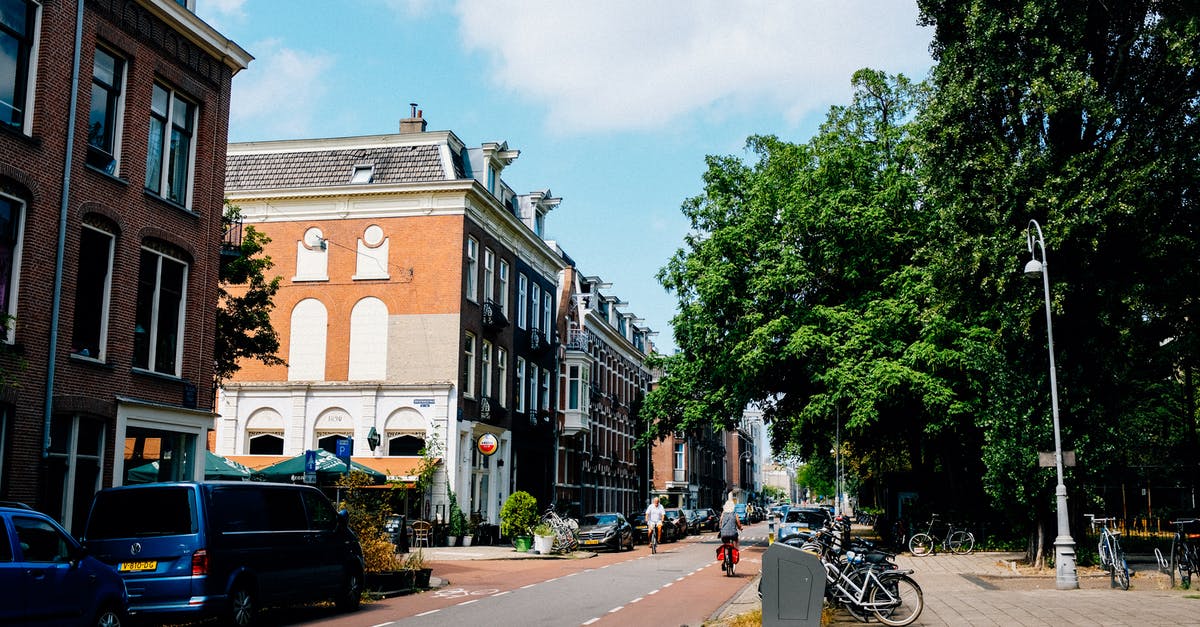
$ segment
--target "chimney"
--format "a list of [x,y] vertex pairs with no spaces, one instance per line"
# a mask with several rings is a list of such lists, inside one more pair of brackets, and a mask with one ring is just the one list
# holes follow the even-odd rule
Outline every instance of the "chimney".
[[410,117],[405,119],[401,119],[399,123],[399,130],[400,134],[422,133],[426,131],[427,123],[422,117],[422,111],[417,109],[417,103],[410,103],[411,110]]

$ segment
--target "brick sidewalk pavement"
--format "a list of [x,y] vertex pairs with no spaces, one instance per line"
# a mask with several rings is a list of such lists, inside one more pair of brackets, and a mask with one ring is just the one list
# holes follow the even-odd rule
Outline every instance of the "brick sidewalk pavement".
[[[1149,563],[1136,563],[1130,591],[1110,588],[1109,578],[1093,569],[1079,568],[1080,590],[1056,590],[1053,570],[1043,576],[1030,576],[1015,569],[1010,563],[1021,558],[1023,554],[1001,553],[976,553],[968,556],[938,555],[921,558],[899,555],[896,562],[903,568],[915,570],[913,577],[922,587],[925,606],[914,626],[1039,626],[1088,625],[1119,626],[1200,625],[1200,592],[1170,589],[1168,580]],[[760,607],[754,581],[716,617],[719,622]],[[838,626],[863,625],[841,610],[832,624]]]

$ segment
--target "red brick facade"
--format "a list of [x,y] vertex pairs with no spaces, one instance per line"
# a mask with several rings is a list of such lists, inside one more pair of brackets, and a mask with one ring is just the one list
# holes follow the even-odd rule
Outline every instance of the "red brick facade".
[[[213,412],[213,337],[222,223],[225,160],[231,79],[251,57],[171,0],[87,1],[79,50],[78,101],[73,112],[70,104],[75,49],[76,2],[46,0],[31,7],[40,13],[24,128],[0,124],[0,191],[20,202],[23,228],[12,273],[16,290],[15,331],[0,364],[7,382],[0,445],[0,498],[23,501],[77,528],[84,505],[96,488],[115,484],[113,472],[127,457],[122,414],[150,416],[200,424]],[[145,245],[168,251],[187,265],[177,371],[164,374],[134,367],[134,338],[142,255]],[[195,106],[190,194],[183,204],[168,201],[145,189],[152,89],[157,82]],[[111,279],[101,355],[84,354],[72,346],[81,242],[85,222],[104,224],[111,235]],[[89,120],[93,59],[98,46],[122,61],[116,169],[110,174],[89,164]],[[52,389],[51,418],[48,425],[46,395]],[[59,244],[62,248],[61,273],[56,272]],[[180,450],[177,463],[194,452]],[[181,327],[161,323],[169,332]]]

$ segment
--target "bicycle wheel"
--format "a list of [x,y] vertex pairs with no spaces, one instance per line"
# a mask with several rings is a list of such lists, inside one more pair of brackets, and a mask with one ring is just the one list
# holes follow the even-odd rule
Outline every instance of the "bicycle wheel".
[[1174,569],[1178,569],[1180,579],[1179,584],[1183,589],[1190,589],[1190,576],[1191,570],[1190,565],[1190,561],[1186,545],[1177,542],[1173,547],[1171,563],[1173,567],[1172,574],[1174,573]]
[[891,577],[872,588],[869,599],[876,617],[881,623],[894,627],[898,627],[910,624],[918,618],[923,608],[923,593],[918,584],[906,575],[898,577]]
[[657,544],[657,536],[653,527],[648,528],[648,539],[652,554],[656,554]]
[[948,544],[952,552],[956,554],[968,554],[972,552],[974,543],[974,538],[972,533],[961,531],[954,531],[950,536],[948,540]]
[[929,554],[932,550],[934,546],[934,540],[929,534],[923,533],[917,533],[910,538],[908,544],[910,552],[915,556],[924,556]]

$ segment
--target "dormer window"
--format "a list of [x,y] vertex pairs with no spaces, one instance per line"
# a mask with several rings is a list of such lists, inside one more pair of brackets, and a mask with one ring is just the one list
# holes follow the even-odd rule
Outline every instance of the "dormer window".
[[535,234],[539,237],[544,237],[545,214],[540,212],[536,214],[535,223]]
[[374,164],[364,164],[360,165],[354,165],[350,181],[351,184],[366,184],[371,182],[373,177],[374,168]]

